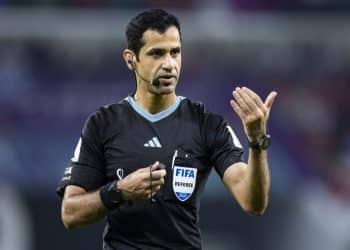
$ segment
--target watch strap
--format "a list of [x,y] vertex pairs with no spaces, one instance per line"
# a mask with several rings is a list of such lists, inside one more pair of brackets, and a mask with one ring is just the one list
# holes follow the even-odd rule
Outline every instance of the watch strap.
[[269,148],[270,144],[270,140],[271,136],[268,134],[264,134],[264,135],[260,137],[257,141],[252,142],[248,141],[249,147],[256,150],[265,150]]
[[115,189],[115,192],[117,192],[117,181],[112,181],[114,182],[110,182],[100,188],[100,192],[99,192],[101,200],[104,206],[109,210],[111,210],[117,208],[122,202],[122,200],[118,202],[112,200],[110,196],[110,193],[112,189]]

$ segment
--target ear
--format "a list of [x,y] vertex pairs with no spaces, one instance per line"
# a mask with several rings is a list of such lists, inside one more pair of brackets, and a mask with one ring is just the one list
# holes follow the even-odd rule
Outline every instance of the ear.
[[134,69],[134,60],[135,56],[133,51],[128,49],[125,49],[123,52],[123,58],[128,68],[133,71]]

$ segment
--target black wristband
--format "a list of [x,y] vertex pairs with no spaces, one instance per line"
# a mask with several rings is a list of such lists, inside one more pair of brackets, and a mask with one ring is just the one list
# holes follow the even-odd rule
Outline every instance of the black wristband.
[[120,203],[116,203],[112,201],[110,197],[109,192],[111,185],[116,185],[116,182],[114,181],[109,183],[108,183],[100,188],[100,192],[99,192],[101,200],[103,204],[108,210],[112,210],[116,208],[120,205]]
[[260,137],[257,141],[253,142],[251,142],[248,140],[249,147],[255,150],[267,150],[269,148],[271,141],[271,136],[268,134],[264,134],[264,135]]

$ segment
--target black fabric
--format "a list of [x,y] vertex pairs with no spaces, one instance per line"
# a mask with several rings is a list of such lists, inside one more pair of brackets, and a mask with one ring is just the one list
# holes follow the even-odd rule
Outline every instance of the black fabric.
[[[156,122],[151,122],[136,112],[126,100],[101,108],[88,119],[83,129],[82,140],[79,157],[69,164],[70,170],[66,172],[58,188],[58,193],[62,195],[67,185],[79,185],[88,191],[96,189],[119,178],[116,170],[123,169],[124,177],[137,169],[151,165],[156,161],[162,162],[166,167],[167,173],[164,186],[157,192],[154,203],[147,201],[135,201],[131,203],[124,203],[107,214],[107,224],[104,234],[104,249],[201,249],[200,231],[198,223],[199,199],[213,165],[221,178],[228,166],[236,162],[242,161],[242,149],[235,145],[222,117],[205,111],[203,105],[184,99],[173,113]],[[197,175],[193,193],[184,201],[179,200],[173,189],[174,165],[197,171]],[[147,144],[154,136],[158,139],[161,147],[151,147]]]
[[242,161],[242,150],[235,144],[232,136],[229,131],[227,123],[221,117],[217,115],[212,114],[207,117],[206,124],[206,131],[207,145],[209,145],[210,163],[214,166],[216,171],[220,176],[222,178],[227,168],[238,161]]
[[103,204],[106,208],[110,210],[115,209],[122,203],[116,203],[112,202],[110,198],[108,193],[111,186],[112,185],[116,185],[116,183],[115,181],[113,182],[108,183],[101,187],[99,192],[101,200]]
[[99,121],[99,117],[97,113],[89,117],[85,123],[79,141],[76,146],[75,151],[80,151],[78,159],[72,158],[66,167],[64,175],[56,191],[61,196],[63,196],[65,187],[68,185],[76,185],[81,187],[87,191],[91,191],[96,190],[106,183],[104,157],[103,146],[100,140]]

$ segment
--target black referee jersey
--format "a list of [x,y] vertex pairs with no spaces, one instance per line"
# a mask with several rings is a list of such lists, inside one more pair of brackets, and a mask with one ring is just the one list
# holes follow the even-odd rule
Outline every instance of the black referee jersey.
[[145,201],[136,201],[124,204],[107,214],[107,224],[105,228],[103,249],[201,249],[201,238],[198,221],[198,217],[200,196],[213,165],[218,174],[222,177],[225,171],[231,164],[242,161],[242,148],[232,129],[225,122],[222,117],[205,111],[202,104],[196,103],[184,97],[179,96],[174,104],[165,110],[156,114],[149,114],[140,107],[130,95],[118,103],[102,107],[87,119],[73,157],[67,167],[57,190],[58,194],[62,196],[67,185],[77,185],[88,191],[94,191],[109,182],[123,177],[140,168],[148,166],[158,161],[166,165],[165,183],[155,196],[155,202]]

